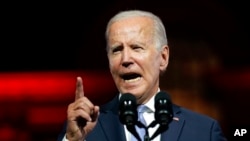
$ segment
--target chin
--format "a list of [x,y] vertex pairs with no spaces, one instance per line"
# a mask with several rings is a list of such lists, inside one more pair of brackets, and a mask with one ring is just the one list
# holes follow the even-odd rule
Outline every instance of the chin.
[[120,92],[123,93],[130,93],[134,95],[139,96],[143,94],[144,92],[145,94],[145,90],[143,86],[141,84],[140,86],[136,85],[132,86],[134,85],[132,85],[128,86],[120,87]]

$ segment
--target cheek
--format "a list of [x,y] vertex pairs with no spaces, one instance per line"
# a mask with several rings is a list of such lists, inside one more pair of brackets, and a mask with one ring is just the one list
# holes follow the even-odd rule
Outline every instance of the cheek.
[[143,68],[147,71],[148,71],[150,75],[158,75],[158,73],[160,70],[160,61],[159,57],[155,56],[151,55],[153,56],[150,56],[148,60],[144,60],[146,61],[145,64],[148,64],[144,66],[147,68]]
[[112,74],[116,72],[118,69],[118,61],[114,59],[110,59],[109,57],[109,67]]

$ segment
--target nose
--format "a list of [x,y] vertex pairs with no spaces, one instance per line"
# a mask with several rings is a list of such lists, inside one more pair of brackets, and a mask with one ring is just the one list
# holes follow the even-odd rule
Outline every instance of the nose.
[[122,53],[122,66],[127,68],[128,67],[133,64],[132,56],[130,55],[132,55],[130,51],[128,50],[130,49],[124,49]]

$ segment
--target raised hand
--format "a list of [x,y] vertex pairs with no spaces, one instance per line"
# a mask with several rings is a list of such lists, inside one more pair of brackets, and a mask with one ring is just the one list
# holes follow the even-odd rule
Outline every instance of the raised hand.
[[71,141],[77,141],[85,139],[88,133],[90,133],[95,126],[97,122],[97,119],[99,115],[99,106],[95,106],[85,95],[84,97],[84,91],[82,79],[81,77],[77,77],[76,87],[75,96],[75,100],[73,103],[69,104],[67,112],[67,125],[66,138]]

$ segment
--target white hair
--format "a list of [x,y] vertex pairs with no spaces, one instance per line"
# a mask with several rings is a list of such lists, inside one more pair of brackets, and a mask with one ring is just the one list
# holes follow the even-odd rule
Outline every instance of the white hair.
[[154,31],[154,39],[156,48],[159,50],[161,49],[161,47],[168,44],[166,32],[163,23],[159,17],[150,12],[138,10],[128,10],[126,11],[122,11],[117,14],[113,17],[111,18],[107,25],[105,36],[107,41],[108,40],[109,32],[111,24],[113,24],[113,23],[126,18],[137,17],[147,17],[153,20],[154,26],[153,25]]

